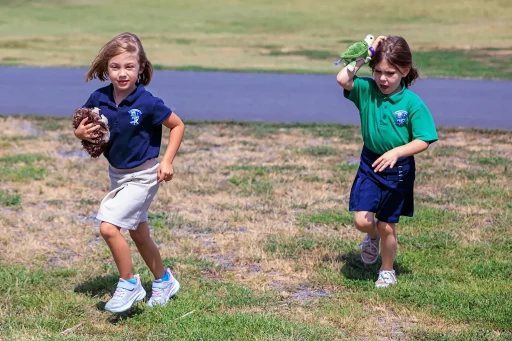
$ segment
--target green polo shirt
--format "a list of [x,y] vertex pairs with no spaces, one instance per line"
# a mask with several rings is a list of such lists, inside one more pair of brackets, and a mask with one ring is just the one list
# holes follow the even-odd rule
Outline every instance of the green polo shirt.
[[353,87],[351,91],[344,90],[344,96],[354,103],[360,112],[361,128],[364,145],[376,153],[382,154],[396,147],[404,145],[416,139],[431,143],[438,140],[435,124],[431,114],[424,102],[402,82],[402,90],[390,96],[383,94],[378,87],[374,79],[354,76]]

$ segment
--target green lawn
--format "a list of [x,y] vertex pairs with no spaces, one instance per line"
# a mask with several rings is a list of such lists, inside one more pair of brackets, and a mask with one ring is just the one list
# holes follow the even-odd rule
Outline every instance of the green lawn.
[[367,33],[378,35],[402,35],[407,39],[413,51],[415,61],[424,77],[451,77],[512,79],[511,55],[512,51],[512,2],[500,0],[467,0],[462,7],[459,3],[436,0],[427,2],[390,0],[381,4],[374,1],[343,2],[331,0],[269,1],[205,0],[173,1],[155,0],[150,5],[134,0],[119,1],[39,0],[8,0],[0,3],[0,64],[10,65],[65,66],[88,66],[102,45],[113,36],[123,31],[132,31],[140,35],[151,59],[158,68],[188,70],[229,70],[236,71],[318,73],[334,74],[340,68],[332,64],[350,43],[364,38]]
[[[114,315],[102,310],[117,281],[117,273],[106,245],[99,235],[93,216],[109,186],[106,161],[81,156],[81,146],[71,132],[69,120],[50,117],[0,117],[0,277],[4,284],[0,288],[0,340],[105,340],[120,339],[153,340],[470,340],[512,340],[512,259],[512,214],[512,133],[507,131],[439,129],[439,140],[417,158],[416,209],[414,218],[403,218],[398,228],[399,249],[395,267],[399,273],[397,286],[380,291],[373,288],[379,264],[365,267],[360,261],[357,247],[363,236],[355,230],[347,204],[361,146],[359,127],[341,125],[186,122],[186,135],[175,164],[175,178],[160,190],[150,210],[149,221],[165,262],[183,285],[179,293],[167,306],[151,310],[139,302],[126,314]],[[152,278],[138,254],[134,253],[135,272],[139,272],[148,292]]]

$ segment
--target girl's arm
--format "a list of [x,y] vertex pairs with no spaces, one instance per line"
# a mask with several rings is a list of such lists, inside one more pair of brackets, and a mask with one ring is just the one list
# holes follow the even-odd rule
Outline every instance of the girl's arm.
[[396,147],[380,156],[371,166],[374,167],[374,171],[377,172],[382,171],[388,167],[393,168],[399,157],[411,156],[422,152],[428,149],[429,143],[422,140],[418,140],[416,139],[402,146]]
[[173,170],[172,163],[176,155],[184,135],[184,125],[180,118],[174,113],[170,113],[172,114],[163,122],[163,125],[170,129],[169,140],[167,147],[157,172],[158,178],[158,182],[166,181],[170,181],[173,177],[174,172]]
[[351,91],[353,87],[353,79],[355,75],[364,63],[364,59],[358,59],[356,62],[356,67],[355,65],[354,71],[350,72],[346,66],[341,70],[340,71],[337,76],[337,81],[340,85],[342,87],[347,91]]
[[181,143],[184,133],[184,124],[181,120],[175,113],[171,113],[168,119],[163,122],[163,125],[170,129],[169,140],[166,151],[162,159],[162,163],[172,164]]
[[395,148],[396,152],[398,153],[398,157],[401,157],[412,156],[422,152],[428,149],[429,144],[426,142],[422,140],[418,140],[416,139],[404,145]]

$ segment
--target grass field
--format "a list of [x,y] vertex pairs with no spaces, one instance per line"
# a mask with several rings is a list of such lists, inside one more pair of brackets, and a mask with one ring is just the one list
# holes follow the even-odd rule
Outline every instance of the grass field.
[[[105,159],[88,160],[72,133],[69,119],[26,117],[0,117],[0,279],[0,340],[168,340],[512,340],[512,257],[512,132],[475,130],[440,129],[440,141],[417,158],[416,215],[398,225],[399,251],[395,267],[399,272],[399,285],[385,290],[374,290],[377,266],[362,266],[356,249],[363,236],[354,229],[347,205],[350,186],[357,167],[361,141],[358,127],[335,125],[293,125],[187,122],[186,136],[175,163],[175,179],[161,188],[151,208],[150,224],[165,261],[183,285],[178,295],[165,307],[151,310],[139,303],[127,314],[113,315],[102,310],[117,281],[117,273],[106,246],[99,235],[94,215],[109,185]],[[134,264],[148,290],[152,278],[135,252]]]
[[[114,315],[103,310],[119,278],[109,251],[99,233],[95,214],[109,186],[106,159],[90,160],[72,134],[70,119],[0,116],[0,279],[0,340],[369,340],[512,341],[512,131],[439,129],[440,140],[417,158],[416,213],[398,226],[399,249],[395,267],[399,274],[397,286],[383,290],[373,289],[379,264],[365,267],[360,261],[357,246],[364,237],[356,231],[346,206],[362,143],[358,126],[335,125],[187,122],[185,140],[175,162],[175,179],[162,186],[150,210],[150,226],[166,263],[182,284],[182,290],[167,306],[150,310],[140,303],[124,314]],[[87,67],[106,40],[125,30],[139,34],[156,69],[253,71],[258,72],[337,73],[334,62],[345,47],[369,33],[403,35],[409,42],[422,77],[512,79],[512,1],[502,0],[467,0],[462,3],[434,0],[427,2],[389,0],[379,5],[375,1],[343,2],[331,0],[255,1],[224,0],[154,1],[143,5],[143,1],[55,0],[5,0],[0,2],[0,65]],[[135,251],[134,263],[149,293],[152,277]]]
[[414,59],[424,77],[452,77],[512,79],[512,2],[507,0],[467,0],[462,4],[438,0],[426,2],[415,0],[405,3],[399,0],[389,0],[381,4],[369,0],[348,2],[330,0],[254,1],[227,0],[211,1],[199,0],[179,1],[155,0],[149,5],[141,1],[25,0],[0,1],[0,65],[65,66],[89,66],[101,46],[110,38],[123,31],[133,31],[141,36],[151,60],[160,68],[195,70],[271,71],[306,73],[335,73],[340,69],[332,64],[350,43],[364,38],[367,33],[378,35],[403,35],[413,48]]

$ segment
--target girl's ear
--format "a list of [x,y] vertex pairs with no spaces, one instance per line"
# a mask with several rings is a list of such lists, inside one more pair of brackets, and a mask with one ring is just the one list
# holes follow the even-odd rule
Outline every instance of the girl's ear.
[[407,76],[409,73],[411,69],[411,67],[407,67],[403,69],[401,73],[402,73],[402,78],[408,77]]

